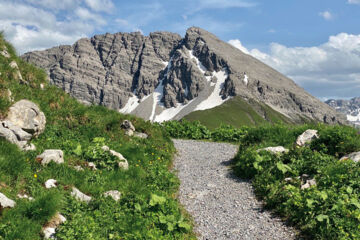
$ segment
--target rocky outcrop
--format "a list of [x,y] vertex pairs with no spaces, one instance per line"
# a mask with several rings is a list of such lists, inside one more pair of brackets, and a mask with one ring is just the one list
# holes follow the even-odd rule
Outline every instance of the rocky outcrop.
[[50,149],[46,150],[41,154],[36,157],[36,160],[40,162],[42,165],[46,165],[50,163],[50,162],[54,162],[58,164],[60,164],[64,163],[64,159],[63,157],[64,155],[62,150],[61,150]]
[[40,111],[39,107],[34,103],[30,101],[26,100],[21,100],[13,104],[9,109],[8,114],[4,121],[0,121],[0,137],[4,138],[8,141],[12,143],[17,145],[20,149],[25,150],[36,150],[35,146],[32,144],[28,144],[28,141],[37,136],[45,130],[46,119],[44,113]]
[[27,100],[20,100],[13,105],[9,108],[8,115],[5,120],[19,127],[23,130],[33,135],[33,136],[37,136],[42,133],[45,129],[46,119],[44,114],[35,103]]
[[303,146],[309,143],[314,139],[318,138],[318,131],[316,130],[308,129],[297,138],[296,143],[299,146]]
[[[188,29],[183,40],[179,35],[167,32],[160,32],[152,33],[148,36],[144,36],[139,33],[122,33],[97,35],[89,39],[81,39],[71,46],[61,46],[42,51],[31,52],[23,55],[23,59],[45,69],[49,73],[51,83],[60,87],[82,102],[98,104],[127,113],[131,113],[147,119],[158,121],[166,119],[178,119],[194,110],[216,90],[216,95],[220,96],[224,101],[233,96],[239,96],[246,100],[252,99],[257,102],[262,102],[295,122],[300,122],[305,120],[313,120],[328,123],[344,123],[344,118],[336,113],[332,108],[310,95],[288,78],[254,58],[244,53],[208,32],[199,28],[193,27]],[[221,71],[225,71],[224,79],[220,79],[213,74]],[[179,112],[173,110],[166,112],[169,108],[180,107]],[[159,120],[155,117],[163,114]],[[219,83],[219,90],[215,87]]]

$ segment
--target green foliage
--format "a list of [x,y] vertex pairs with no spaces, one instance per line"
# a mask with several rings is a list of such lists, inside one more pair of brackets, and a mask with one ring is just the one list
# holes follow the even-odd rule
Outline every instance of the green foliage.
[[246,133],[247,131],[247,127],[239,128],[235,128],[229,125],[223,125],[211,131],[207,127],[203,125],[198,121],[191,122],[184,120],[180,121],[167,121],[162,124],[171,137],[176,138],[194,139],[199,140],[199,139],[206,140],[220,141],[233,142],[239,142]]
[[[56,239],[170,239],[195,239],[192,229],[192,224],[174,197],[178,189],[179,183],[175,175],[169,170],[175,150],[169,137],[163,128],[132,116],[126,116],[99,106],[84,106],[58,88],[48,85],[44,72],[24,62],[17,57],[13,48],[0,37],[0,50],[6,45],[11,57],[7,59],[0,55],[0,118],[6,116],[7,110],[12,103],[8,98],[7,92],[11,89],[13,100],[27,99],[36,103],[45,114],[47,123],[44,133],[30,141],[38,147],[36,151],[22,152],[14,145],[0,138],[0,192],[16,201],[16,208],[4,209],[0,211],[0,239],[12,240],[19,239],[31,240],[42,239],[41,228],[58,212],[66,217],[67,221],[58,228]],[[60,165],[52,163],[44,167],[36,161],[36,156],[46,149],[63,149],[65,163]],[[138,131],[147,132],[149,139],[131,138],[125,135],[120,126],[124,119],[132,121]],[[129,170],[123,171],[114,167],[117,159],[101,148],[104,144],[123,155],[129,161]],[[93,200],[88,204],[77,201],[70,194],[72,186],[91,196]],[[17,62],[24,80],[28,84],[20,84],[9,64],[13,59]],[[110,190],[118,190],[122,193],[120,201],[116,202],[110,197],[104,197],[103,193]],[[58,188],[48,189],[44,188],[44,182],[50,178],[58,180]],[[17,198],[18,193],[26,194],[36,199],[32,201]],[[97,171],[90,170],[87,166],[88,161],[93,161],[98,167]],[[73,166],[82,166],[85,171],[76,171]],[[40,84],[44,84],[45,90],[40,89]]]
[[[240,145],[239,150],[235,158],[233,169],[240,177],[251,179],[257,195],[265,201],[266,207],[272,209],[298,228],[311,239],[360,239],[360,204],[359,200],[360,194],[360,164],[350,161],[339,161],[339,157],[350,152],[360,150],[359,141],[359,136],[354,129],[344,126],[306,125],[297,127],[275,126],[262,127],[255,129],[249,128]],[[314,141],[308,147],[296,147],[294,143],[298,135],[308,128],[318,129],[320,138]],[[274,154],[264,151],[256,152],[260,147],[283,145],[290,149],[289,153],[279,154]],[[316,185],[306,189],[301,189],[301,185],[307,181],[298,176],[307,176],[316,180]]]

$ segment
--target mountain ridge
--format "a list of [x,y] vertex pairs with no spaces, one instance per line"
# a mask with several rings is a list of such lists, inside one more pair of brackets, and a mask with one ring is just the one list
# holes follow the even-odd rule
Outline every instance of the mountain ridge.
[[188,29],[184,38],[177,34],[168,32],[157,32],[144,36],[139,33],[123,33],[96,35],[89,39],[81,39],[71,46],[61,46],[42,51],[37,51],[24,54],[23,59],[45,69],[49,75],[50,82],[60,87],[81,101],[88,104],[92,103],[102,105],[118,110],[123,113],[130,113],[152,121],[160,121],[174,119],[180,119],[193,111],[209,109],[220,105],[227,100],[235,96],[241,97],[246,101],[251,99],[265,104],[295,122],[303,122],[303,119],[319,121],[327,123],[345,123],[344,119],[331,108],[306,92],[291,80],[253,57],[244,53],[227,43],[222,41],[212,34],[200,28],[193,27]]

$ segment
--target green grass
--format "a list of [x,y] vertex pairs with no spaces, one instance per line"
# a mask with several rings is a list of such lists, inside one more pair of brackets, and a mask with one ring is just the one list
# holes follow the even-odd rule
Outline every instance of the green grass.
[[[306,236],[310,239],[360,239],[360,205],[359,201],[360,193],[360,163],[356,163],[351,160],[339,161],[339,158],[346,154],[360,150],[360,136],[354,128],[343,126],[310,125],[292,126],[273,126],[249,129],[240,144],[239,150],[233,162],[233,169],[239,177],[251,179],[257,195],[264,200],[266,208],[271,209],[295,226]],[[317,129],[320,137],[307,146],[303,147],[296,147],[294,143],[298,135],[308,128]],[[291,150],[287,153],[282,155],[276,155],[265,152],[256,152],[259,148],[282,145]],[[301,190],[301,180],[296,177],[306,174],[317,181],[317,185]],[[285,181],[285,178],[292,178],[292,181]]]
[[269,122],[272,123],[276,123],[280,122],[287,123],[292,123],[290,119],[267,106],[268,105],[251,100],[248,102],[244,100],[240,97],[234,97],[223,104],[217,107],[211,109],[200,111],[195,111],[184,117],[184,119],[191,121],[200,121],[202,124],[211,129],[214,129],[218,127],[223,124],[231,125],[235,127],[248,126],[257,126],[262,125]]
[[[57,231],[56,239],[195,239],[190,218],[183,210],[175,197],[177,193],[179,183],[177,178],[170,169],[175,150],[167,132],[161,127],[131,116],[126,116],[99,106],[85,107],[59,89],[47,84],[45,72],[24,62],[17,57],[13,48],[0,36],[0,51],[6,45],[12,55],[10,60],[0,55],[0,119],[4,117],[12,103],[8,99],[7,90],[10,89],[15,100],[27,99],[35,102],[46,115],[47,122],[45,132],[30,142],[36,145],[37,150],[32,152],[22,152],[15,146],[0,138],[0,191],[10,198],[16,201],[16,208],[4,209],[0,212],[0,239],[12,240],[17,239],[42,239],[40,228],[58,211],[68,219]],[[65,163],[61,165],[51,163],[45,168],[34,159],[46,149],[62,149],[64,153]],[[124,171],[115,167],[110,156],[99,150],[99,137],[102,143],[123,154],[129,163],[129,171]],[[119,126],[125,118],[131,120],[138,131],[145,132],[149,135],[148,139],[131,138],[125,135]],[[73,185],[81,191],[92,196],[93,200],[88,205],[77,201],[69,194]],[[12,59],[16,61],[27,84],[20,84],[13,69],[8,66]],[[101,195],[107,190],[119,190],[122,194],[121,200],[117,203],[110,198],[105,198]],[[60,185],[55,189],[45,189],[43,185],[48,178],[56,179]],[[87,161],[95,161],[101,168],[97,171],[92,171],[86,168]],[[17,193],[25,193],[33,197],[35,201],[17,198]],[[85,171],[75,171],[76,164],[84,167]],[[44,84],[46,89],[40,90],[40,84]],[[154,203],[154,198],[162,200]]]

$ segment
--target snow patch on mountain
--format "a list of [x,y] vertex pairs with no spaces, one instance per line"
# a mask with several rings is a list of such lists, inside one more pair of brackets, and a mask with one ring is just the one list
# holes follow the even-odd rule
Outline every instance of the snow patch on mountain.
[[140,103],[139,102],[140,100],[134,93],[133,96],[128,99],[128,101],[124,107],[119,110],[120,113],[126,114],[130,113],[137,108],[137,107]]
[[228,74],[226,70],[222,70],[218,72],[213,72],[213,74],[217,79],[216,83],[213,91],[208,98],[199,104],[195,109],[196,110],[204,110],[213,108],[222,104],[230,98],[223,99],[221,95],[221,91],[226,80],[228,76]]
[[207,70],[206,68],[193,53],[193,50],[189,50],[188,53],[189,51],[190,58],[195,60],[200,71],[201,71],[204,75]]

